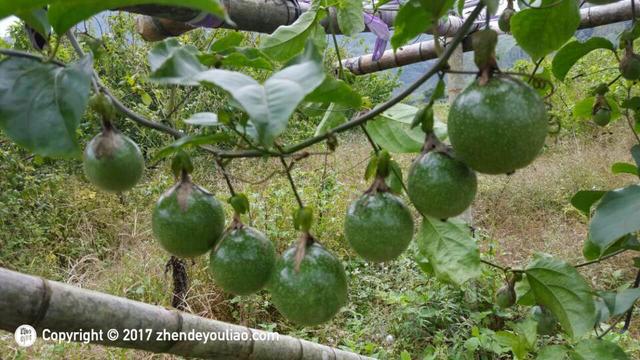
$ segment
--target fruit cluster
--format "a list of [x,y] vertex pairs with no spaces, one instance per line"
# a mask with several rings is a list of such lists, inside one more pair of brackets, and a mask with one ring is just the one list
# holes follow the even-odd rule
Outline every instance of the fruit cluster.
[[[347,302],[347,279],[341,262],[321,245],[310,233],[313,215],[311,209],[302,207],[294,214],[294,225],[301,235],[296,244],[277,257],[274,245],[263,233],[242,223],[241,216],[249,211],[249,202],[243,194],[234,194],[229,201],[234,210],[234,216],[227,228],[222,204],[210,193],[193,183],[190,176],[193,167],[188,156],[180,151],[174,158],[172,166],[177,182],[158,201],[153,211],[152,226],[154,236],[166,251],[179,258],[191,258],[210,253],[209,269],[216,284],[226,291],[238,295],[252,294],[265,287],[270,291],[274,305],[288,319],[302,325],[315,325],[330,320]],[[421,215],[444,220],[459,215],[469,207],[476,195],[477,185],[476,171],[488,174],[509,174],[531,163],[542,149],[547,133],[547,116],[544,103],[535,90],[518,79],[500,73],[495,62],[495,46],[498,36],[491,30],[482,30],[474,38],[474,45],[484,51],[477,51],[475,60],[479,70],[479,77],[459,95],[450,109],[448,127],[451,146],[443,144],[433,132],[433,113],[429,107],[417,115],[416,123],[420,123],[426,135],[422,154],[415,159],[409,171],[406,190],[408,197]],[[388,151],[380,150],[375,157],[375,177],[369,189],[348,207],[344,223],[344,235],[351,247],[363,258],[377,263],[395,259],[409,246],[414,234],[414,221],[411,211],[401,198],[391,192],[386,180],[394,171]],[[117,192],[129,189],[139,181],[144,167],[143,158],[138,147],[111,125],[112,114],[105,98],[99,96],[94,102],[94,108],[103,115],[104,131],[90,142],[85,152],[84,165],[88,179],[104,190]],[[501,292],[499,303],[513,303],[511,286]]]

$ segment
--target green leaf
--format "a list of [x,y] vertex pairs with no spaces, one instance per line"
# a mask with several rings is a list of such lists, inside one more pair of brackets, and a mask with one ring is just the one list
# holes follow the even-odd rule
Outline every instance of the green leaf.
[[627,163],[618,162],[613,164],[611,170],[613,174],[618,174],[623,173],[635,175],[637,176],[638,174],[638,169],[635,165]]
[[446,85],[444,79],[441,77],[429,97],[431,97],[430,98],[429,102],[432,103],[436,101],[445,97],[445,89]]
[[592,220],[589,227],[590,241],[599,248],[601,255],[612,244],[617,240],[627,234],[640,230],[640,186],[636,185],[632,185],[628,187],[607,192],[597,206]]
[[[381,114],[378,118],[367,123],[366,127],[374,141],[384,148],[393,153],[420,153],[425,139],[425,134],[420,127],[410,128],[418,108],[405,104],[399,103]],[[436,134],[440,140],[444,141],[447,137],[446,132],[446,126],[441,122],[435,120],[434,129]]]
[[263,39],[260,45],[260,49],[275,60],[281,61],[285,61],[297,55],[302,52],[308,39],[314,31],[320,31],[316,28],[320,26],[318,22],[318,13],[316,9],[311,9],[302,14],[293,24],[279,27],[270,35]]
[[263,52],[258,49],[249,47],[240,47],[235,49],[235,51],[230,53],[222,58],[221,63],[224,67],[247,67],[256,69],[273,70],[274,67],[272,62]]
[[223,133],[216,133],[214,134],[192,136],[185,136],[177,140],[171,144],[159,150],[153,158],[153,162],[156,162],[174,154],[175,154],[188,147],[216,144],[222,142],[230,141],[230,135]]
[[[58,34],[62,34],[81,21],[89,18],[94,15],[106,10],[114,9],[129,6],[149,4],[149,0],[103,0],[99,1],[91,0],[22,0],[18,1],[3,1],[0,7],[0,19],[15,12],[20,9],[29,9],[40,8],[49,3],[49,19],[52,25]],[[153,3],[159,5],[171,5],[192,8],[216,15],[220,17],[225,17],[227,21],[230,21],[226,15],[224,8],[218,0],[154,0]]]
[[451,9],[455,0],[410,0],[402,5],[395,19],[394,26],[394,31],[391,40],[392,47],[396,49],[405,44],[410,40],[423,33],[428,29],[435,25],[439,18],[445,15],[449,9]]
[[403,191],[403,177],[402,170],[399,164],[394,160],[389,161],[389,175],[385,179],[386,184],[387,184],[393,193],[397,194],[401,194]]
[[365,180],[369,180],[373,178],[373,177],[377,172],[378,156],[374,154],[375,155],[372,155],[365,170],[364,178]]
[[444,221],[425,216],[421,228],[417,235],[417,240],[420,251],[427,257],[438,279],[454,284],[460,285],[469,280],[477,277],[481,274],[479,250],[476,242],[473,238],[467,225],[459,220],[451,219]]
[[527,349],[527,345],[524,339],[516,334],[512,332],[506,331],[498,331],[494,334],[496,339],[500,345],[510,349],[516,359],[525,359],[528,352]]
[[51,34],[51,26],[48,19],[47,14],[48,16],[47,10],[42,8],[38,8],[27,11],[19,12],[16,15],[27,24],[41,34],[46,38]]
[[210,127],[213,126],[218,126],[222,125],[218,119],[218,115],[214,113],[207,112],[199,113],[194,114],[188,119],[183,121],[189,125],[200,126]]
[[182,46],[176,38],[169,38],[155,45],[149,53],[149,62],[152,72],[150,76],[150,80],[159,84],[186,85],[198,85],[198,81],[194,79],[196,75],[206,70],[197,57],[198,49],[190,45]]
[[582,190],[576,193],[571,199],[571,204],[585,215],[589,216],[591,212],[591,208],[596,202],[602,198],[607,191]]
[[625,289],[618,292],[602,292],[598,294],[603,300],[608,309],[610,316],[613,317],[621,315],[627,312],[640,297],[640,289],[636,288],[628,288],[630,289]]
[[317,127],[314,136],[318,136],[326,133],[330,130],[346,122],[345,110],[344,106],[335,103],[331,103],[327,109],[321,121]]
[[196,77],[199,81],[216,85],[228,92],[244,109],[248,114],[258,134],[258,141],[265,146],[270,146],[276,137],[280,135],[286,128],[290,117],[295,109],[307,94],[311,92],[323,82],[325,77],[321,64],[316,61],[306,61],[301,63],[289,66],[271,76],[263,85],[252,78],[242,73],[216,69],[205,71]]
[[552,62],[552,71],[556,78],[563,81],[571,68],[577,61],[592,51],[598,49],[606,49],[614,51],[615,47],[610,41],[605,38],[599,37],[593,37],[584,42],[574,41],[570,42],[560,49],[555,55]]
[[343,34],[348,36],[358,34],[364,31],[363,8],[363,4],[361,0],[339,0],[337,7],[336,5],[338,26]]
[[411,360],[411,355],[405,350],[404,349],[401,353],[400,360]]
[[516,298],[516,302],[521,305],[527,306],[531,306],[535,305],[535,295],[532,290],[526,277],[527,276],[523,276],[522,280],[516,282],[515,286]]
[[209,51],[216,52],[222,52],[232,50],[241,44],[245,37],[241,32],[230,32],[223,37],[217,40],[210,46]]
[[622,108],[627,108],[633,110],[640,109],[640,97],[636,96],[635,96],[628,99],[625,99],[621,105]]
[[497,11],[499,8],[500,1],[498,0],[483,0],[487,9],[491,15],[495,15],[497,12]]
[[625,353],[618,345],[608,341],[594,338],[584,339],[578,343],[570,354],[573,360],[626,360],[630,358]]
[[603,251],[597,245],[593,243],[589,237],[585,241],[583,249],[583,254],[586,260],[595,260],[623,249],[640,251],[640,243],[635,235],[636,234],[627,234],[606,247]]
[[602,323],[606,321],[610,318],[610,313],[608,308],[606,304],[602,298],[600,297],[596,297],[594,301],[596,308],[596,324],[598,324]]
[[537,355],[536,360],[564,360],[568,359],[569,350],[566,346],[562,345],[548,345],[539,350]]
[[592,112],[595,100],[595,96],[590,96],[580,101],[575,104],[572,112],[574,117],[578,119],[590,119],[592,116]]
[[565,262],[551,257],[538,255],[528,266],[525,271],[529,283],[534,293],[537,304],[545,306],[554,314],[566,332],[574,338],[579,338],[591,330],[595,322],[595,306],[590,286],[576,269]]
[[306,96],[305,101],[323,103],[338,103],[355,109],[359,109],[361,105],[362,99],[361,95],[356,91],[355,91],[345,82],[328,75],[322,84]]
[[90,90],[91,78],[93,74],[92,58],[90,55],[65,68],[25,58],[8,58],[0,63],[0,126],[13,141],[40,156],[55,157],[69,157],[79,155],[79,147],[76,137],[76,131],[87,106]]
[[418,251],[415,258],[416,263],[417,263],[421,270],[425,275],[430,275],[428,276],[434,275],[434,271],[428,259],[422,252]]
[[578,4],[575,0],[542,0],[540,4],[536,5],[542,8],[528,8],[518,12],[511,18],[511,31],[519,46],[535,60],[545,56],[558,49],[573,36],[580,23],[580,16]]

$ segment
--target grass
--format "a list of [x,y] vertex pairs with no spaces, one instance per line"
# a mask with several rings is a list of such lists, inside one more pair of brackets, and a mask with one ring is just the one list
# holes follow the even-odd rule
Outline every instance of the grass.
[[[297,327],[283,319],[272,306],[267,292],[245,297],[233,297],[218,290],[207,273],[207,257],[200,257],[187,267],[191,278],[188,296],[189,311],[206,317],[287,334],[330,345],[349,348],[362,354],[395,359],[405,350],[415,358],[428,354],[434,358],[475,358],[465,344],[476,327],[492,327],[497,319],[492,309],[492,293],[500,284],[500,275],[485,267],[486,276],[459,289],[441,283],[424,275],[412,260],[413,247],[398,260],[384,265],[369,264],[359,259],[346,244],[342,234],[342,221],[347,204],[368,187],[362,176],[371,150],[363,139],[354,135],[331,156],[311,156],[295,165],[293,175],[304,202],[317,210],[314,231],[317,239],[342,259],[350,281],[350,301],[343,311],[328,324],[308,329]],[[96,191],[82,176],[77,163],[66,163],[47,179],[42,176],[51,171],[49,165],[34,165],[32,160],[23,160],[15,150],[3,144],[4,171],[23,178],[0,183],[9,193],[20,187],[31,188],[22,195],[0,197],[7,212],[0,223],[0,266],[162,306],[170,305],[171,281],[164,268],[169,256],[155,243],[150,230],[150,210],[158,196],[173,183],[166,166],[148,170],[143,183],[123,197]],[[608,130],[577,137],[566,136],[549,146],[534,164],[510,176],[481,176],[479,192],[471,214],[481,239],[482,251],[504,265],[524,266],[532,254],[539,251],[551,253],[574,263],[581,261],[581,246],[587,230],[586,219],[570,206],[569,199],[577,190],[614,188],[637,182],[632,176],[610,174],[611,163],[631,160],[628,150],[633,142],[620,122]],[[249,195],[252,207],[248,221],[274,241],[279,252],[285,249],[298,237],[291,223],[291,214],[296,205],[285,177],[278,173],[268,179],[269,173],[281,168],[274,160],[255,159],[233,163],[229,168],[237,189]],[[28,350],[17,349],[11,337],[0,337],[0,353],[10,358],[151,358],[147,353],[88,345],[38,343]],[[612,288],[632,279],[634,273],[629,256],[622,256],[583,270],[583,274],[600,288]],[[194,181],[215,193],[221,201],[228,197],[221,175],[215,171],[211,158],[198,158]],[[400,156],[399,160],[406,170],[412,156]],[[637,348],[637,344],[626,337],[621,342]],[[633,334],[638,335],[638,327],[634,325]]]

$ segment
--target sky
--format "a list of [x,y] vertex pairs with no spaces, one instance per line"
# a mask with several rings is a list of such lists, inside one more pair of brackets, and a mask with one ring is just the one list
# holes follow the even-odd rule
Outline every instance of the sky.
[[19,19],[13,16],[7,18],[0,20],[0,38],[6,37],[9,26]]

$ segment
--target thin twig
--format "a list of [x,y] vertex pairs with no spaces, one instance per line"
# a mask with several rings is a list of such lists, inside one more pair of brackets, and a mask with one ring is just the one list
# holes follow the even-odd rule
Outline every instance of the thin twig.
[[216,163],[220,169],[222,173],[229,190],[231,196],[235,196],[236,194],[235,190],[232,184],[228,174],[223,163],[220,158],[214,155],[214,159]]
[[285,169],[287,177],[299,207],[302,208],[304,207],[301,197],[300,197],[290,171],[289,165],[288,165],[283,157],[279,157],[280,161]]
[[574,268],[579,268],[601,262],[610,258],[618,255],[628,250],[626,249],[621,249],[619,250],[607,255],[595,260],[589,261],[575,265],[574,264]]
[[[623,333],[627,331],[629,329],[633,312],[634,306],[633,303],[627,312],[625,318],[625,322],[623,327],[620,332]],[[640,285],[640,269],[639,269],[636,276],[633,286],[633,288],[638,288]]]
[[[634,125],[632,123],[631,117],[629,112],[629,108],[625,108],[625,117],[627,121],[626,121],[633,135],[638,143],[639,145],[640,143],[640,138],[638,134],[635,129]],[[627,102],[631,97],[631,87],[630,85],[627,89]]]
[[492,267],[496,268],[504,272],[508,272],[512,270],[508,267],[502,266],[487,260],[483,259],[480,260],[480,261],[485,264]]

